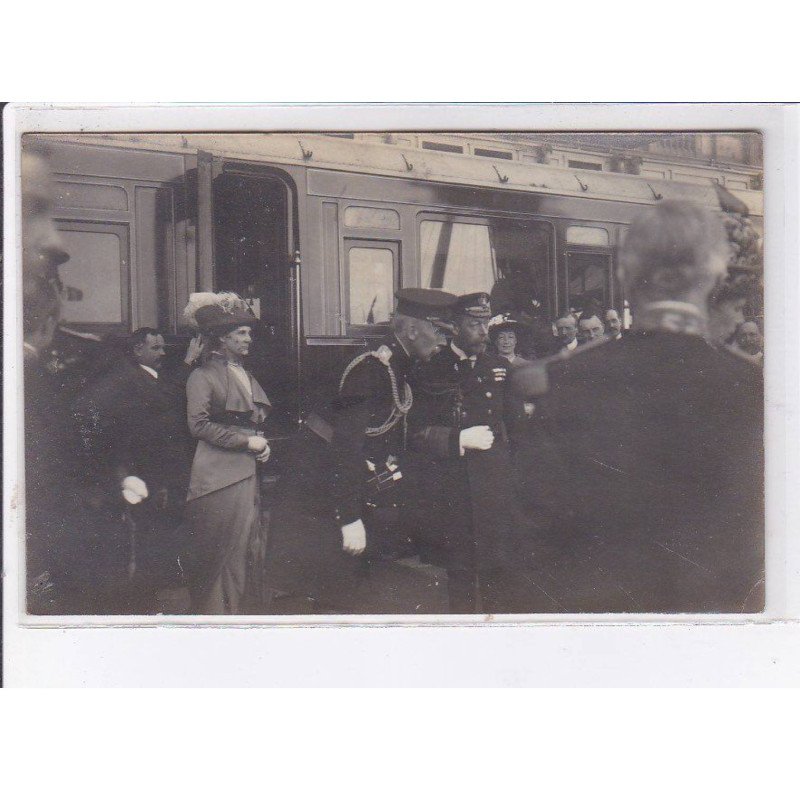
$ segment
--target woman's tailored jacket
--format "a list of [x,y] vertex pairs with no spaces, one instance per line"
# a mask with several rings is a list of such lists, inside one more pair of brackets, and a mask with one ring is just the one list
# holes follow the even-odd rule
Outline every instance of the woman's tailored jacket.
[[255,434],[269,412],[271,405],[263,389],[249,372],[253,395],[251,399],[235,377],[231,375],[225,357],[215,353],[208,362],[194,371],[187,382],[187,414],[190,433],[199,440],[193,461],[187,502],[253,476],[256,470],[254,454],[248,451],[248,438]]

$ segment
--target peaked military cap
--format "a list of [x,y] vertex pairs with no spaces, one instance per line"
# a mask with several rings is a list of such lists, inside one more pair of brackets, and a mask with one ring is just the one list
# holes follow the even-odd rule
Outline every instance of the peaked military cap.
[[491,319],[491,312],[490,299],[488,293],[484,292],[476,292],[459,296],[453,306],[453,313],[457,316],[468,316],[483,319]]
[[411,288],[399,289],[395,294],[397,300],[396,313],[433,322],[440,322],[449,320],[451,308],[456,300],[456,296],[448,292],[436,289]]

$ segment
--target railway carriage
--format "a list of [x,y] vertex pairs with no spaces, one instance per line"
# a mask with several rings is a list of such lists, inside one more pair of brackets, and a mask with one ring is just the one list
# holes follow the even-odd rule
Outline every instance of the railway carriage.
[[56,217],[72,259],[61,268],[64,282],[75,289],[64,305],[65,324],[85,334],[124,334],[144,325],[162,328],[176,348],[186,334],[180,314],[191,292],[228,289],[245,296],[264,326],[254,345],[252,368],[274,402],[276,435],[292,432],[306,411],[335,389],[341,364],[386,330],[395,289],[410,286],[436,287],[457,293],[480,290],[530,316],[543,332],[555,314],[590,302],[623,310],[626,290],[615,280],[616,252],[627,225],[642,207],[663,199],[686,199],[720,210],[720,197],[742,204],[757,232],[763,231],[763,198],[756,167],[664,159],[633,163],[619,154],[538,145],[513,137],[472,134],[227,133],[223,134],[28,134],[23,141],[45,139],[58,188]]

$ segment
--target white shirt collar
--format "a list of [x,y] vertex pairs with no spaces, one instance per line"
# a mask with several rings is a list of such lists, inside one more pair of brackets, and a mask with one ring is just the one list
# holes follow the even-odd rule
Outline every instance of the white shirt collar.
[[139,364],[140,367],[144,370],[149,373],[156,379],[158,379],[158,375],[157,371],[150,367],[143,364]]
[[565,346],[566,349],[571,351],[577,348],[578,344],[577,339],[573,339],[570,343]]

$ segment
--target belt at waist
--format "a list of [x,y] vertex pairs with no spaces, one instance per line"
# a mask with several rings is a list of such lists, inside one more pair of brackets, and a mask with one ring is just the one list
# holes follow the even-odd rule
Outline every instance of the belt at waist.
[[255,425],[246,426],[234,425],[225,423],[226,427],[235,432],[241,433],[245,434],[249,436],[261,435],[259,431]]

